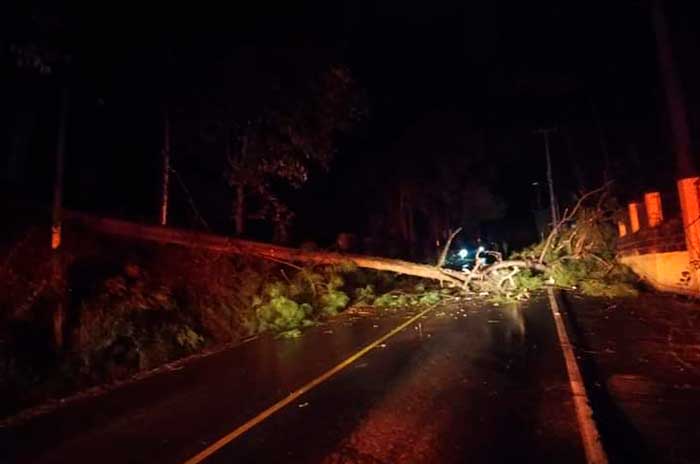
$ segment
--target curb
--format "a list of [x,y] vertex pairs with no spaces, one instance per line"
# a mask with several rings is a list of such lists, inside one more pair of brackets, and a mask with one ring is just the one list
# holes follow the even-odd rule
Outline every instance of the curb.
[[575,408],[578,427],[588,464],[608,464],[608,457],[603,448],[599,432],[593,417],[593,413],[580,370],[571,344],[567,333],[563,315],[559,308],[554,291],[551,287],[547,289],[549,305],[555,324],[559,342],[564,359]]

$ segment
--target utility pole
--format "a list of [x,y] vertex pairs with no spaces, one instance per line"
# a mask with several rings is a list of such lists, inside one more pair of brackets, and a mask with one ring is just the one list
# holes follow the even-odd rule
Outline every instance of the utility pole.
[[170,120],[167,105],[165,105],[163,111],[163,143],[161,155],[162,155],[161,176],[160,220],[160,225],[165,226],[168,218],[169,188],[170,164],[170,150],[171,146],[170,141]]
[[53,192],[52,219],[51,242],[51,248],[54,250],[58,249],[61,243],[62,235],[62,210],[63,188],[65,146],[67,126],[68,109],[69,101],[68,88],[64,87],[61,92],[58,135],[56,150],[55,165],[55,172]]
[[171,105],[170,107],[172,91],[169,76],[174,66],[174,57],[172,48],[166,46],[164,57],[163,66],[165,73],[162,77],[164,82],[161,104],[163,131],[163,136],[161,152],[161,180],[159,218],[159,224],[164,227],[168,222],[169,204],[169,194],[171,166]]
[[549,190],[550,210],[552,223],[552,227],[555,227],[558,222],[558,210],[554,190],[554,186],[551,162],[549,143],[549,134],[557,130],[553,128],[538,129],[534,132],[544,136],[545,147],[546,165],[547,181]]
[[53,340],[55,348],[60,349],[64,346],[65,307],[62,295],[65,295],[64,288],[64,270],[59,250],[62,240],[62,235],[64,172],[64,162],[68,114],[69,96],[67,84],[64,84],[60,98],[59,121],[55,160],[55,174],[53,192],[51,239],[51,248],[54,252],[51,257],[52,281],[56,295],[59,295],[52,317],[53,321]]

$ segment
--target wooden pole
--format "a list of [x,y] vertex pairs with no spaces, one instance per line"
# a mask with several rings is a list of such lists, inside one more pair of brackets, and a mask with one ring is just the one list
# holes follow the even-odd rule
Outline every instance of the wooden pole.
[[166,106],[163,111],[163,144],[162,151],[161,180],[160,216],[159,221],[160,225],[166,225],[168,221],[169,195],[170,160],[170,151],[171,147],[170,138],[170,124],[168,108]]
[[53,191],[52,220],[51,241],[51,247],[54,251],[59,248],[62,238],[62,210],[63,196],[65,143],[66,138],[69,96],[67,87],[64,87],[61,92],[58,135],[55,160],[55,173]]
[[61,92],[58,134],[55,161],[55,174],[53,190],[51,241],[51,247],[54,252],[51,258],[52,281],[57,299],[57,303],[53,315],[53,338],[55,349],[61,349],[64,344],[64,324],[65,320],[63,298],[63,268],[58,250],[62,241],[63,199],[64,177],[64,163],[68,113],[69,97],[68,88],[64,87]]
[[549,128],[547,129],[541,129],[534,132],[539,133],[544,135],[546,164],[546,172],[549,192],[550,208],[551,219],[553,228],[559,222],[558,217],[558,211],[555,193],[550,153],[549,138],[550,133],[557,129]]

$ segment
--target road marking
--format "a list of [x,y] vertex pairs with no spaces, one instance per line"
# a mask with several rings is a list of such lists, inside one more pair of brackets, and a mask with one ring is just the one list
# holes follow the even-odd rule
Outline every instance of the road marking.
[[271,416],[278,411],[293,402],[305,393],[329,379],[334,375],[365,355],[373,349],[379,346],[388,339],[395,335],[406,328],[432,310],[437,306],[431,306],[412,317],[381,337],[327,371],[315,379],[309,382],[283,399],[263,411],[254,417],[219,439],[197,454],[183,463],[186,464],[196,464],[201,462],[228,444]]
[[548,288],[547,292],[550,305],[566,366],[570,385],[572,392],[579,430],[583,443],[587,464],[608,464],[608,459],[601,443],[600,436],[592,415],[592,411],[579,368],[563,322],[562,317],[552,288]]

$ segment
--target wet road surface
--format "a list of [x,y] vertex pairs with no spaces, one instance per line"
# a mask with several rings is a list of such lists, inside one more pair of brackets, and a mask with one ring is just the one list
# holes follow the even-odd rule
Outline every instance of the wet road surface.
[[580,364],[588,379],[591,401],[599,419],[599,426],[611,461],[623,462],[688,464],[700,462],[700,427],[697,420],[700,415],[700,305],[694,300],[660,294],[646,293],[639,297],[613,300],[586,298],[576,295],[566,295],[567,305],[571,308],[570,319],[579,342]]
[[[346,462],[369,463],[426,462],[584,462],[567,377],[553,322],[544,298],[518,308],[492,307],[470,301],[452,302],[437,308],[271,417],[211,455],[205,462]],[[189,362],[180,369],[153,376],[96,398],[88,398],[0,433],[9,462],[184,462],[246,421],[413,316],[410,310],[386,314],[346,314],[326,325],[310,329],[302,338],[289,340],[259,339],[227,351]]]

